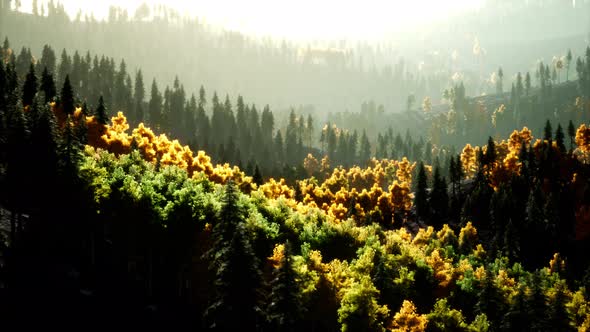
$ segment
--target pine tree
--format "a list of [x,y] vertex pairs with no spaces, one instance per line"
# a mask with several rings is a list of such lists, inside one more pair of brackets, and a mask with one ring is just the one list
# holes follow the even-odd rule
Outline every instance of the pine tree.
[[73,115],[75,108],[74,93],[70,81],[69,75],[66,75],[63,87],[61,92],[61,96],[60,100],[64,113],[68,115]]
[[364,163],[368,162],[371,156],[371,148],[370,143],[365,130],[363,130],[363,133],[361,138],[360,153],[360,163]]
[[[234,225],[233,235],[227,244],[220,248],[216,255],[215,286],[216,294],[205,313],[205,320],[212,330],[223,331],[257,331],[260,311],[258,289],[261,284],[261,275],[258,261],[252,250],[245,227],[241,221]],[[229,213],[227,202],[225,209]]]
[[57,91],[53,77],[53,75],[48,71],[47,67],[45,67],[42,74],[41,81],[41,89],[44,93],[45,97],[45,103],[49,103],[50,102],[54,99],[57,94]]
[[496,150],[495,143],[491,135],[488,139],[487,146],[485,153],[484,160],[484,165],[490,166],[491,167],[495,161],[496,159]]
[[547,320],[548,309],[547,304],[547,299],[544,288],[542,283],[541,272],[536,271],[530,280],[530,296],[527,301],[526,305],[527,315],[530,320],[529,331],[548,331]]
[[313,132],[314,128],[312,115],[310,114],[308,114],[306,127],[308,138],[308,148],[311,149],[312,147],[313,141],[312,143],[313,137]]
[[555,135],[555,140],[558,147],[561,152],[564,153],[566,152],[565,139],[565,138],[561,124],[558,124],[558,126]]
[[550,302],[548,312],[548,325],[551,331],[575,331],[570,324],[570,320],[569,315],[566,309],[567,297],[565,291],[566,291],[566,287],[562,282],[558,282],[555,286],[554,290],[554,294]]
[[161,93],[159,92],[157,84],[154,78],[152,82],[151,93],[151,97],[149,103],[148,109],[150,124],[157,128],[162,125],[162,103],[163,101]]
[[419,219],[426,221],[428,220],[430,210],[430,206],[428,203],[427,180],[424,164],[421,161],[418,168],[417,180],[416,178],[417,183],[414,204],[416,208],[416,214]]
[[441,174],[441,169],[438,160],[435,164],[433,178],[433,184],[431,193],[430,198],[430,205],[432,208],[432,215],[431,224],[440,227],[445,222],[448,215],[448,204],[449,200],[447,190],[447,184],[445,178]]
[[135,82],[134,92],[135,108],[135,119],[138,124],[144,121],[144,110],[143,108],[145,96],[145,91],[143,79],[143,75],[141,70],[139,70],[136,75]]
[[77,173],[77,167],[82,157],[80,153],[81,149],[81,144],[76,134],[76,125],[73,121],[71,116],[68,116],[63,130],[62,140],[60,150],[60,161],[62,165],[63,174],[66,175],[66,178],[71,178],[71,175]]
[[271,283],[272,288],[269,299],[270,303],[267,312],[268,320],[273,331],[296,331],[300,330],[300,324],[304,308],[301,297],[301,293],[296,278],[296,273],[293,266],[292,257],[292,250],[289,242],[285,242],[283,254],[278,266],[273,274],[273,279]]
[[106,106],[105,106],[103,97],[101,95],[98,102],[98,105],[95,112],[97,121],[101,124],[104,125],[108,124],[109,118],[108,118]]
[[529,72],[527,72],[525,78],[525,93],[527,97],[529,96],[531,88],[531,77]]
[[23,95],[22,99],[23,105],[28,106],[32,104],[33,100],[36,96],[38,87],[37,78],[35,74],[35,69],[33,64],[31,64],[23,86]]
[[282,135],[280,130],[278,130],[276,134],[274,143],[275,157],[275,163],[283,164],[281,163],[283,163],[285,159],[284,155],[285,155]]
[[258,164],[256,164],[254,171],[253,178],[253,182],[259,186],[263,184],[264,182],[262,175],[259,168]]
[[502,295],[496,286],[494,281],[495,277],[492,267],[488,266],[486,270],[485,276],[481,283],[480,289],[478,293],[478,301],[474,308],[476,314],[485,314],[493,325],[499,325],[504,312],[505,304]]
[[39,71],[46,68],[49,74],[54,75],[55,75],[56,69],[56,56],[54,50],[48,45],[44,45],[42,52],[41,61],[40,59],[38,70]]
[[29,135],[30,135],[22,105],[19,103],[8,108],[6,116],[6,142],[5,146],[6,160],[5,168],[6,180],[4,189],[11,194],[5,197],[7,208],[12,210],[10,230],[10,243],[14,248],[17,238],[17,223],[18,215],[23,212],[30,202],[27,198],[30,193],[28,185],[32,185],[28,172],[31,162],[30,158],[31,154],[29,142]]
[[544,140],[545,140],[551,143],[553,139],[553,138],[552,128],[550,120],[547,120],[544,129]]
[[526,294],[526,287],[521,284],[518,288],[517,293],[513,297],[508,310],[504,316],[502,320],[501,326],[502,330],[511,331],[524,331],[528,329],[530,323],[529,321],[529,317],[527,317],[526,302],[527,297]]

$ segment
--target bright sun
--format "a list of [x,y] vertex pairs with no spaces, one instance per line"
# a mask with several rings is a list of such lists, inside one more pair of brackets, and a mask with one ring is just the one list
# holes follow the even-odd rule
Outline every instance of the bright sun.
[[[164,3],[186,15],[203,17],[209,23],[253,34],[278,36],[296,39],[374,39],[389,33],[401,30],[407,27],[416,27],[432,21],[444,19],[455,13],[478,8],[486,0],[365,0],[361,1],[339,0],[300,0],[296,1],[276,0],[195,0],[191,1],[175,0],[162,1],[146,0],[108,0],[104,1],[86,0],[61,0],[72,17],[78,10],[94,12],[96,18],[105,18],[108,14],[108,6],[113,5],[127,8],[131,16],[140,4],[144,2],[149,4]],[[32,4],[28,1],[23,1],[23,10],[28,10]]]

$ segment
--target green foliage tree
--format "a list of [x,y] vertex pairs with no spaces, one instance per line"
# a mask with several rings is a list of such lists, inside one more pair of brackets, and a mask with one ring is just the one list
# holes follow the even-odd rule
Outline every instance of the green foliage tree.
[[354,281],[345,291],[341,302],[341,306],[338,310],[338,320],[341,324],[341,332],[356,331],[385,331],[383,324],[383,319],[390,313],[386,306],[382,306],[377,303],[377,299],[379,291],[373,284],[370,278],[366,276],[362,276],[360,280]]

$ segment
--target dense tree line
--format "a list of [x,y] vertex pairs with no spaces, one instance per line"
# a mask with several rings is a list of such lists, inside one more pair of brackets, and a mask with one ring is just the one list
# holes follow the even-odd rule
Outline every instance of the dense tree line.
[[[36,15],[26,14],[15,10],[16,1],[8,1],[1,12],[0,31],[23,45],[42,45],[47,42],[59,49],[87,49],[94,53],[103,52],[127,60],[129,65],[147,70],[144,74],[171,82],[176,77],[170,73],[181,73],[187,90],[196,91],[202,84],[212,90],[225,90],[235,95],[240,94],[247,96],[256,104],[269,103],[273,108],[283,110],[304,100],[314,106],[317,115],[325,110],[347,109],[370,94],[391,108],[397,108],[411,92],[420,96],[438,94],[448,81],[447,72],[419,71],[413,63],[400,57],[392,45],[377,46],[349,41],[345,43],[296,43],[285,39],[255,38],[238,32],[226,30],[207,24],[203,18],[189,18],[167,6],[140,6],[134,14],[116,6],[109,8],[108,18],[102,22],[86,12],[70,18],[59,1],[38,2]],[[176,61],[168,61],[171,50],[175,50]],[[134,40],[134,46],[129,45],[125,40]],[[341,95],[336,99],[331,96]]]
[[[27,48],[15,55],[6,41],[0,65],[0,213],[10,226],[0,248],[4,263],[0,267],[0,309],[23,330],[35,323],[30,316],[59,327],[79,321],[126,322],[139,326],[172,328],[189,325],[198,329],[372,331],[391,329],[424,331],[567,330],[587,329],[590,324],[587,288],[590,263],[585,255],[589,242],[590,130],[586,125],[588,110],[585,92],[586,60],[580,60],[580,81],[562,87],[565,96],[577,95],[575,114],[566,105],[544,122],[537,142],[528,128],[512,132],[508,139],[490,136],[483,147],[464,145],[460,154],[409,133],[380,132],[373,149],[367,131],[345,130],[330,123],[318,129],[312,119],[292,111],[280,129],[268,107],[260,111],[239,97],[235,104],[214,94],[209,102],[204,88],[189,99],[179,79],[161,93],[155,79],[148,99],[140,70],[132,80],[123,61],[117,70],[113,60],[88,61],[92,56],[70,58],[64,50],[60,63],[49,46],[37,62]],[[561,104],[550,102],[558,89],[547,78],[548,69],[539,65],[542,113]],[[455,110],[468,110],[470,103],[461,84],[450,92]],[[526,105],[527,83],[519,84],[506,107],[517,109]],[[477,134],[466,113],[452,130],[463,139]],[[239,169],[212,165],[220,161],[239,165],[250,159],[259,163],[246,166],[248,177]],[[211,153],[214,159],[158,134],[163,133]],[[301,181],[264,180],[259,169]],[[523,125],[540,121],[523,116]],[[321,138],[314,148],[314,130]],[[124,109],[126,116],[111,111]],[[313,154],[326,156],[319,162]]]

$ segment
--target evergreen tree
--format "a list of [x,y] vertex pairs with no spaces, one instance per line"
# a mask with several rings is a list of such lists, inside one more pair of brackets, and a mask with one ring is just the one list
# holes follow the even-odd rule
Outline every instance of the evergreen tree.
[[253,182],[259,186],[263,184],[264,182],[262,175],[258,166],[257,164],[254,169]]
[[526,303],[527,298],[526,293],[526,287],[522,285],[518,287],[517,293],[513,297],[508,310],[504,316],[502,320],[501,326],[502,330],[511,331],[524,331],[528,329],[530,322],[527,316]]
[[361,163],[365,163],[370,160],[371,154],[371,148],[370,143],[365,130],[363,130],[363,133],[361,138],[360,153],[360,161]]
[[22,99],[23,105],[28,106],[32,104],[33,100],[36,96],[38,87],[37,78],[35,74],[35,69],[33,64],[31,64],[23,86],[23,94]]
[[5,201],[8,209],[12,210],[10,224],[10,240],[11,246],[15,246],[17,238],[17,215],[24,213],[26,208],[30,202],[26,197],[31,194],[28,185],[32,185],[28,172],[31,162],[30,158],[31,154],[29,142],[29,131],[21,103],[8,108],[6,116],[6,148],[5,181],[3,187],[9,195],[2,197]]
[[491,135],[488,139],[487,146],[485,153],[484,160],[484,165],[490,166],[491,167],[495,161],[496,159],[496,150],[495,143]]
[[460,192],[461,186],[461,181],[463,178],[464,174],[461,160],[460,155],[457,155],[456,158],[451,157],[451,165],[454,166],[449,168],[449,174],[452,187],[452,192],[453,196],[457,196]]
[[53,77],[53,75],[48,71],[47,67],[45,67],[42,74],[41,81],[41,89],[44,93],[45,97],[45,103],[49,103],[50,102],[56,97],[57,93],[57,91]]
[[70,83],[69,75],[66,75],[63,87],[61,93],[60,100],[64,113],[71,116],[74,112],[75,108],[74,93],[72,87]]
[[549,305],[548,314],[548,325],[551,331],[575,331],[570,324],[570,320],[569,315],[566,309],[567,297],[565,291],[566,287],[562,282],[558,282],[555,286],[554,290],[554,294]]
[[547,119],[544,129],[544,140],[545,140],[551,143],[553,139],[553,136],[551,122],[548,120]]
[[261,130],[263,139],[266,145],[270,146],[273,139],[274,122],[274,118],[272,113],[270,110],[269,106],[267,105],[264,109],[262,113],[261,122]]
[[314,128],[312,115],[310,114],[308,114],[306,127],[308,138],[308,148],[311,149],[312,147],[313,132]]
[[72,70],[71,58],[68,55],[65,49],[64,48],[61,55],[61,59],[59,63],[57,82],[57,86],[62,86],[65,82],[66,78]]
[[558,147],[561,152],[564,153],[566,152],[565,142],[565,138],[561,124],[558,124],[558,126],[555,135],[555,140]]
[[530,295],[527,301],[526,308],[530,322],[529,331],[548,331],[547,320],[547,312],[548,314],[547,300],[541,276],[541,272],[538,271],[533,273],[530,282]]
[[99,97],[98,105],[95,112],[98,123],[104,125],[108,124],[109,120],[107,113],[108,114],[106,107],[104,103],[104,100],[102,96]]
[[301,297],[301,293],[296,278],[296,273],[293,266],[292,257],[292,250],[289,242],[285,242],[283,254],[278,266],[273,273],[273,279],[271,283],[272,288],[269,299],[270,304],[267,311],[268,318],[271,327],[273,331],[299,331],[304,308]]
[[143,108],[145,96],[145,91],[143,79],[143,75],[141,70],[139,70],[136,75],[135,82],[134,92],[135,108],[135,114],[134,116],[137,123],[140,123],[144,121],[144,110]]
[[416,213],[417,217],[424,221],[428,221],[430,206],[428,203],[427,180],[425,169],[423,162],[420,162],[418,168],[418,173],[416,179],[417,183],[414,204],[416,208]]
[[432,208],[432,216],[431,223],[438,227],[442,226],[445,222],[448,214],[448,204],[449,200],[447,190],[447,184],[445,178],[441,174],[441,169],[438,160],[435,164],[433,178],[433,184],[431,193],[430,198],[430,205]]
[[68,116],[64,126],[60,150],[60,161],[62,164],[61,168],[66,178],[71,178],[71,175],[77,173],[77,167],[82,157],[80,153],[81,149],[81,145],[76,133],[76,128],[75,124],[72,120],[72,116]]
[[197,109],[197,113],[195,118],[197,129],[197,141],[200,147],[205,148],[209,148],[210,126],[209,119],[205,112],[206,100],[205,91],[202,85],[199,92],[199,97]]
[[480,289],[478,293],[478,301],[474,308],[476,314],[485,314],[493,325],[499,325],[503,316],[505,305],[502,295],[494,283],[495,275],[491,266],[488,266],[486,270],[485,276],[481,283]]
[[529,96],[531,88],[531,77],[529,72],[527,72],[525,78],[525,93],[527,97]]
[[284,147],[282,135],[280,130],[278,130],[275,137],[274,143],[275,159],[276,157],[275,162],[276,163],[282,164],[284,161]]
[[42,52],[41,61],[40,59],[38,70],[39,71],[46,68],[49,74],[54,75],[56,71],[56,56],[54,50],[48,45],[44,45]]
[[[205,319],[211,329],[219,331],[257,331],[260,312],[258,288],[261,284],[261,276],[258,261],[252,250],[245,227],[240,220],[237,225],[230,225],[235,227],[231,239],[216,255],[217,262],[215,285],[216,294],[213,300],[205,312]],[[224,210],[229,213],[227,201]]]
[[163,101],[161,93],[159,92],[157,84],[154,78],[152,82],[151,93],[151,97],[149,103],[148,110],[150,123],[157,128],[161,126],[162,116],[162,105]]

